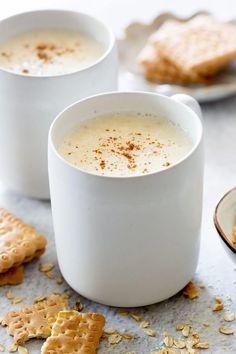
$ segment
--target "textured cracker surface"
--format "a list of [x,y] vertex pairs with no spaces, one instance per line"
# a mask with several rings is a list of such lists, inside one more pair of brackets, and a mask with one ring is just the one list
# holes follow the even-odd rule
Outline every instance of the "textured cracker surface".
[[26,224],[21,220],[2,207],[0,210],[0,273],[6,272],[8,270],[12,267],[15,267],[23,263],[28,262],[34,258],[42,254],[44,250],[46,245],[46,241],[45,237],[41,235],[32,227]]
[[167,58],[182,71],[188,73],[213,74],[218,71],[221,67],[231,59],[236,57],[236,31],[235,26],[226,23],[222,23],[211,17],[206,15],[199,15],[193,19],[176,27],[172,33],[168,33],[156,42],[161,55],[165,56]]
[[30,307],[26,307],[22,308],[18,311],[13,311],[9,312],[3,317],[2,322],[2,326],[7,326],[7,330],[10,335],[14,336],[14,342],[17,344],[21,344],[28,340],[32,338],[47,338],[51,333],[51,329],[57,317],[59,311],[67,309],[67,300],[64,296],[52,294],[46,300],[42,301],[36,303]]
[[7,285],[16,285],[21,284],[24,278],[24,268],[21,264],[21,266],[10,268],[7,272],[3,273],[0,273],[0,286]]
[[103,315],[96,313],[80,313],[76,311],[65,311],[59,313],[56,321],[53,326],[51,335],[44,344],[41,353],[44,354],[62,354],[66,353],[91,354],[95,354],[99,343],[100,338],[102,334],[102,329],[105,323],[105,319]]

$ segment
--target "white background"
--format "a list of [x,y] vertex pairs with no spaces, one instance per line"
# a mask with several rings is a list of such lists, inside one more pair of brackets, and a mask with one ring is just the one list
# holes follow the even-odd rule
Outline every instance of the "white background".
[[112,0],[31,0],[0,0],[0,19],[19,12],[42,8],[55,8],[74,9],[98,16],[109,24],[113,29],[117,35],[120,35],[123,28],[131,21],[138,20],[149,21],[159,13],[165,11],[171,11],[178,15],[185,16],[191,15],[194,11],[201,10],[207,10],[223,19],[228,19],[236,17],[236,0],[207,0],[203,1],[193,0]]

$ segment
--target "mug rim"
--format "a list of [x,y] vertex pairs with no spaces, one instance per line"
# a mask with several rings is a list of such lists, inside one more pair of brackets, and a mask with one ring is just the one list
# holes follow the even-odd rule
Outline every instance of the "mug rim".
[[30,16],[36,13],[50,13],[53,15],[54,12],[72,14],[80,15],[97,23],[103,26],[105,30],[109,36],[109,43],[104,52],[96,61],[85,67],[72,72],[54,75],[39,75],[27,74],[27,75],[10,70],[0,66],[0,72],[3,72],[13,76],[21,77],[25,79],[47,79],[60,78],[66,76],[74,75],[83,72],[87,71],[91,69],[105,60],[111,52],[115,46],[116,40],[114,33],[108,25],[99,18],[95,16],[82,12],[74,10],[56,9],[41,9],[29,11],[25,11],[5,18],[0,21],[0,27],[3,22],[20,17],[26,16]]
[[94,95],[89,96],[83,99],[77,101],[73,103],[68,106],[55,117],[50,127],[48,137],[48,148],[50,147],[55,155],[67,166],[80,173],[83,173],[90,176],[111,179],[119,179],[142,178],[150,176],[157,174],[161,174],[175,168],[180,165],[192,155],[196,151],[200,144],[202,140],[203,134],[203,126],[201,118],[191,109],[186,105],[178,101],[173,101],[179,104],[190,113],[198,120],[200,128],[199,136],[196,140],[189,152],[180,159],[175,163],[169,166],[162,170],[155,171],[145,174],[141,175],[141,174],[125,176],[121,176],[105,175],[98,174],[84,170],[79,167],[74,165],[62,157],[57,150],[53,141],[52,134],[56,124],[58,120],[63,119],[64,113],[69,110],[73,107],[78,105],[86,101],[99,97],[107,96],[112,95],[132,95],[151,96],[160,97],[168,101],[173,102],[172,98],[164,95],[151,92],[141,91],[111,91],[109,92],[101,93]]

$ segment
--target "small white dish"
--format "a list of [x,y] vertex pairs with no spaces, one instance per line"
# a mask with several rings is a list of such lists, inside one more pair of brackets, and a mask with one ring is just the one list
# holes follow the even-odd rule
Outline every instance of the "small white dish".
[[[125,36],[118,41],[118,45],[120,61],[120,89],[131,90],[140,90],[154,92],[170,96],[177,93],[184,93],[192,96],[200,102],[214,101],[231,95],[236,94],[236,61],[234,61],[223,71],[219,74],[213,84],[207,86],[199,85],[179,85],[159,83],[153,83],[146,80],[143,75],[141,69],[136,60],[137,56],[146,43],[148,37],[154,32],[167,20],[174,19],[185,22],[194,17],[205,12],[196,12],[193,16],[186,18],[180,18],[170,13],[164,13],[154,19],[152,23],[147,24],[141,23],[131,23],[125,30],[124,35]],[[236,20],[234,20],[229,22],[236,25]]]
[[236,187],[225,194],[221,199],[217,205],[215,210],[214,217],[214,221],[216,229],[222,241],[224,248],[233,261],[236,263],[236,245],[233,241],[232,236],[233,227],[236,223]]

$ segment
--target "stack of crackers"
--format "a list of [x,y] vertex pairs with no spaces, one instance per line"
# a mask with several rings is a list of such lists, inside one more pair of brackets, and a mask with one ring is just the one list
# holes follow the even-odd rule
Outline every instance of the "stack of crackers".
[[24,275],[23,270],[23,264],[30,261],[43,254],[47,243],[45,237],[41,235],[32,227],[23,223],[22,221],[4,209],[0,208],[0,285],[15,285],[21,283]]
[[207,84],[211,83],[217,73],[225,67],[232,59],[236,57],[236,27],[230,24],[222,23],[209,15],[199,15],[186,22],[181,22],[174,20],[168,20],[153,34],[149,38],[147,43],[138,57],[138,62],[143,66],[146,79],[155,81],[184,84]]
[[[28,351],[21,345],[30,339],[37,338],[42,338],[47,339],[44,343],[41,350],[42,354],[67,354],[71,353],[86,354],[95,354],[101,337],[103,332],[103,327],[105,323],[105,319],[102,314],[94,313],[82,313],[68,308],[68,296],[54,293],[46,297],[42,297],[35,302],[32,306],[22,308],[17,311],[10,311],[1,318],[0,323],[3,326],[7,326],[8,333],[14,337],[14,342],[9,351],[14,353],[18,349],[20,353],[28,353]],[[46,245],[46,241],[45,237],[41,235],[32,227],[25,224],[15,216],[4,209],[0,209],[0,285],[15,285],[23,282],[23,263],[28,262],[44,253]]]

